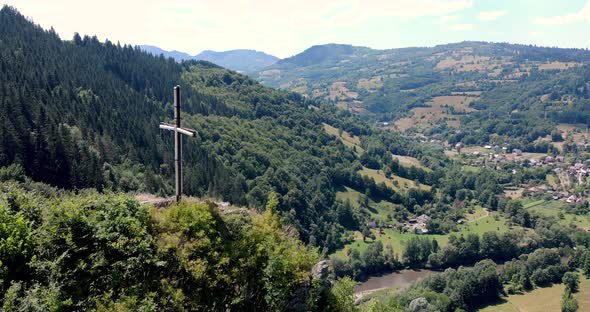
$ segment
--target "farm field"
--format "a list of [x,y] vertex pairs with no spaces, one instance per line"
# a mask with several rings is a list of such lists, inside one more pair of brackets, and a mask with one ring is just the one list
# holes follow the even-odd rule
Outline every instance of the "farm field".
[[538,65],[539,70],[563,70],[574,67],[580,66],[581,64],[577,62],[565,62],[556,61],[552,62],[544,63]]
[[471,102],[478,100],[480,98],[471,94],[464,94],[462,95],[449,95],[432,97],[431,101],[425,103],[429,106],[421,107],[411,109],[412,117],[401,118],[395,121],[395,126],[399,131],[404,132],[415,126],[418,126],[422,128],[428,128],[443,119],[450,127],[458,128],[461,124],[459,119],[461,115],[455,114],[456,113],[466,114],[477,110],[469,106]]
[[513,189],[506,189],[504,192],[505,196],[511,199],[518,199],[522,198],[524,190],[524,188],[515,188]]
[[363,78],[362,78],[358,80],[357,87],[364,89],[370,92],[373,92],[377,89],[383,86],[383,80],[381,76],[375,76],[369,79]]
[[559,187],[559,182],[557,177],[553,174],[547,174],[546,176],[546,180],[549,185],[555,188]]
[[392,189],[396,191],[402,191],[406,190],[410,188],[417,188],[429,191],[431,188],[431,186],[422,184],[418,182],[401,177],[392,175],[392,177],[388,178],[384,175],[382,171],[378,170],[370,169],[365,167],[357,172],[362,176],[367,176],[374,179],[377,184],[382,182]]
[[[388,214],[392,213],[392,212],[396,205],[390,202],[383,201],[376,202],[369,198],[369,212],[374,220],[379,220],[385,222]],[[363,194],[353,189],[346,187],[336,193],[336,198],[341,201],[349,200],[352,206],[358,208],[359,204],[358,205],[359,199]]]
[[429,168],[425,168],[418,159],[415,158],[410,156],[404,156],[392,154],[393,158],[398,160],[400,164],[409,167],[414,166],[417,168],[422,168],[428,170],[429,170]]
[[[478,311],[482,312],[533,312],[560,311],[561,307],[561,297],[564,291],[564,284],[556,284],[550,287],[538,288],[528,293],[512,295],[504,298],[503,302],[496,305],[486,307]],[[580,290],[574,295],[578,301],[579,307],[578,312],[590,312],[590,280],[580,274]]]
[[401,118],[397,120],[394,122],[395,128],[396,129],[401,132],[405,132],[411,128],[413,127],[414,123],[413,119],[408,117],[404,117],[406,118]]
[[456,128],[460,126],[460,120],[453,114],[451,109],[457,112],[468,113],[476,110],[468,106],[470,103],[478,99],[477,97],[465,96],[455,96],[440,96],[434,97],[428,104],[431,106],[423,107],[418,107],[411,110],[413,114],[413,120],[414,124],[426,128],[430,127],[436,122],[445,118],[448,125]]
[[357,154],[361,155],[365,151],[360,145],[360,138],[349,133],[345,131],[342,132],[342,135],[339,134],[339,129],[330,125],[323,123],[325,132],[338,138],[342,141],[343,144],[352,149],[356,149]]
[[[380,241],[385,245],[391,245],[395,253],[401,256],[404,248],[407,243],[411,238],[419,236],[437,240],[440,246],[445,246],[448,242],[449,235],[454,235],[459,236],[474,233],[480,235],[486,232],[494,231],[497,232],[506,232],[509,228],[505,219],[495,212],[490,212],[487,215],[481,208],[477,208],[474,215],[466,215],[466,219],[473,221],[458,226],[459,231],[448,234],[438,235],[440,234],[430,234],[424,235],[412,233],[401,233],[395,229],[384,229],[384,234],[380,234],[377,229],[372,229],[376,239]],[[366,250],[367,246],[372,243],[369,238],[365,243],[360,232],[354,232],[355,241],[349,244],[342,249],[335,252],[335,256],[345,259],[349,249],[358,249],[361,253]],[[494,216],[498,216],[498,221],[495,220]]]
[[524,208],[542,215],[555,217],[557,218],[560,211],[563,213],[563,219],[560,220],[560,223],[564,224],[568,224],[572,223],[579,227],[586,229],[590,229],[590,216],[586,215],[580,215],[570,214],[565,212],[564,207],[568,204],[561,201],[555,200],[533,200],[527,199],[522,201]]
[[[557,129],[562,132],[562,136],[566,139],[571,138],[574,142],[581,143],[588,141],[590,137],[587,126],[583,124],[566,124],[562,123],[557,125]],[[553,144],[559,146],[557,147],[562,147],[564,142],[557,142]]]

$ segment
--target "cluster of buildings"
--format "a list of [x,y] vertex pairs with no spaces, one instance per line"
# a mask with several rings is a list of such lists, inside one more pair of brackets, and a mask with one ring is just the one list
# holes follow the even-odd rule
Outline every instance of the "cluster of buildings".
[[579,184],[581,184],[585,183],[586,178],[590,172],[590,169],[584,164],[580,162],[579,162],[572,165],[567,168],[556,168],[552,170],[557,174],[561,174],[564,172],[569,176],[575,177],[577,180]]
[[[527,165],[531,167],[539,167],[545,165],[555,165],[565,162],[565,156],[554,156],[546,155],[540,158],[526,158],[521,149],[513,149],[511,153],[507,151],[507,147],[503,147],[486,145],[484,149],[490,149],[491,151],[487,153],[478,151],[473,151],[464,155],[474,158],[469,165],[474,166],[494,166],[497,170],[501,169],[500,165],[506,163],[510,163],[522,165]],[[512,173],[516,173],[515,169]]]
[[[552,172],[559,176],[565,175],[569,178],[573,178],[579,184],[586,184],[588,175],[590,177],[590,168],[586,164],[590,164],[590,160],[568,165],[564,156],[557,156],[545,155],[541,157],[533,158],[526,158],[521,149],[514,149],[510,153],[506,147],[487,145],[483,147],[490,152],[475,151],[465,154],[474,158],[469,165],[474,166],[494,166],[498,171],[501,167],[500,164],[508,162],[525,166],[534,167],[549,166]],[[549,195],[556,200],[561,200],[570,203],[577,203],[584,202],[585,198],[578,197],[567,191],[558,191],[550,186],[544,184],[525,188],[527,195],[532,196]],[[516,174],[516,169],[511,169],[513,174]]]
[[527,195],[535,197],[536,196],[546,195],[550,195],[554,200],[560,200],[570,204],[573,204],[586,202],[586,199],[583,197],[579,197],[567,191],[556,191],[551,187],[545,184],[540,184],[542,185],[532,186],[526,189]]
[[548,185],[542,184],[543,185],[533,186],[526,189],[528,195],[533,197],[537,196],[546,195],[550,195],[552,199],[556,200],[560,200],[569,203],[579,203],[587,201],[585,198],[579,197],[576,196],[567,191],[557,191]]

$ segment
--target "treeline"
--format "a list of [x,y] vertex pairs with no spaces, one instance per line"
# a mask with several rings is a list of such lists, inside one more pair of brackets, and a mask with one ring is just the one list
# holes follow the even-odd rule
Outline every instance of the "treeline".
[[[518,293],[531,290],[537,287],[544,287],[554,283],[564,283],[566,287],[562,302],[563,311],[577,311],[577,302],[571,294],[578,290],[579,282],[578,271],[590,278],[590,252],[586,246],[581,245],[576,250],[568,247],[560,248],[541,248],[508,261],[500,269],[494,261],[488,259],[480,261],[471,267],[463,266],[447,269],[440,273],[432,274],[408,288],[371,299],[360,307],[355,307],[351,298],[340,298],[339,305],[350,311],[360,311],[364,312],[385,311],[474,311],[488,304],[495,304],[502,295]],[[352,290],[353,285],[344,277],[335,283],[334,289],[340,290],[347,289]]]
[[544,287],[554,283],[565,283],[567,289],[564,302],[564,306],[576,305],[575,300],[571,298],[571,293],[576,291],[579,283],[579,278],[575,272],[579,270],[590,278],[590,253],[583,245],[580,250],[574,250],[570,248],[550,249],[538,249],[531,253],[522,255],[516,259],[505,263],[500,270],[492,260],[484,260],[477,263],[472,267],[460,267],[456,269],[448,269],[441,273],[435,273],[418,282],[411,287],[385,299],[377,300],[362,311],[380,311],[375,307],[390,307],[392,311],[455,311],[459,310],[472,311],[487,304],[492,304],[498,301],[501,295],[519,293],[532,290],[536,287]]
[[431,239],[418,237],[407,242],[404,253],[405,264],[412,267],[427,267],[435,269],[441,269],[463,265],[471,265],[479,260],[490,259],[496,262],[503,262],[533,251],[539,248],[573,247],[575,245],[573,239],[574,231],[569,231],[558,225],[543,224],[536,227],[534,232],[528,233],[523,230],[514,230],[503,233],[487,232],[482,235],[470,234],[463,236],[450,235],[447,245],[439,248],[437,243],[433,244]]
[[535,141],[539,138],[552,135],[557,141],[561,141],[555,129],[555,123],[587,124],[590,120],[590,113],[587,106],[590,95],[590,86],[587,82],[590,77],[590,66],[586,65],[557,72],[534,70],[519,79],[517,83],[502,84],[483,93],[480,99],[470,104],[479,111],[463,117],[461,133],[449,133],[448,138],[450,143],[461,142],[465,144],[487,144],[494,141],[492,134],[500,135],[503,142],[495,142],[511,144],[511,148],[517,148],[529,152],[552,152],[553,148],[549,144]]
[[355,280],[362,280],[369,276],[376,275],[380,273],[403,269],[403,264],[400,260],[399,255],[394,252],[391,245],[385,245],[380,241],[374,241],[368,245],[367,249],[362,254],[356,249],[349,249],[347,260],[343,260],[337,256],[330,257],[331,262],[334,273],[338,277],[342,277],[347,276],[351,277]]
[[[349,249],[345,261],[336,256],[331,257],[336,276],[349,276],[357,280],[361,280],[368,276],[400,269],[406,267],[417,269],[425,268],[439,270],[451,267],[469,266],[479,261],[488,259],[498,263],[503,263],[543,248],[590,248],[590,234],[575,228],[566,227],[557,223],[554,219],[531,214],[517,201],[509,201],[499,200],[498,210],[513,224],[522,226],[503,233],[494,231],[486,232],[481,235],[475,234],[460,235],[450,234],[447,244],[443,246],[439,245],[438,241],[426,235],[413,237],[407,241],[401,254],[395,254],[391,245],[383,245],[381,241],[376,241],[369,231],[362,232],[365,238],[372,238],[366,250],[361,252],[355,249]],[[340,210],[346,218],[342,218],[343,224],[353,224],[363,231],[363,226],[359,224],[363,217],[356,214],[345,202]],[[439,229],[431,224],[428,229]],[[448,212],[444,218],[453,217]],[[440,225],[438,219],[433,219],[434,222]],[[454,229],[448,228],[449,233]]]

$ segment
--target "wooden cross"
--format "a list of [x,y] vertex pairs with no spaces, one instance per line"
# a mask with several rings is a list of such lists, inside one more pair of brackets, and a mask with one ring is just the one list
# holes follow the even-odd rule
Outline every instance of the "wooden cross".
[[190,129],[181,127],[181,116],[180,112],[181,108],[181,103],[180,86],[178,85],[174,87],[174,111],[175,125],[165,123],[161,123],[159,127],[161,129],[169,130],[174,131],[175,139],[175,168],[176,190],[176,201],[179,202],[182,196],[182,134],[190,137],[194,137],[197,135],[197,131]]

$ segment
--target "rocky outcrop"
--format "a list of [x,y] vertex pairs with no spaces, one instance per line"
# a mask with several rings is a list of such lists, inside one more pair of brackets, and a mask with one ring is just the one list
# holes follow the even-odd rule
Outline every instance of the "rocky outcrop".
[[329,275],[329,261],[327,260],[322,260],[313,266],[311,271],[312,279],[316,280],[325,281],[328,279]]

